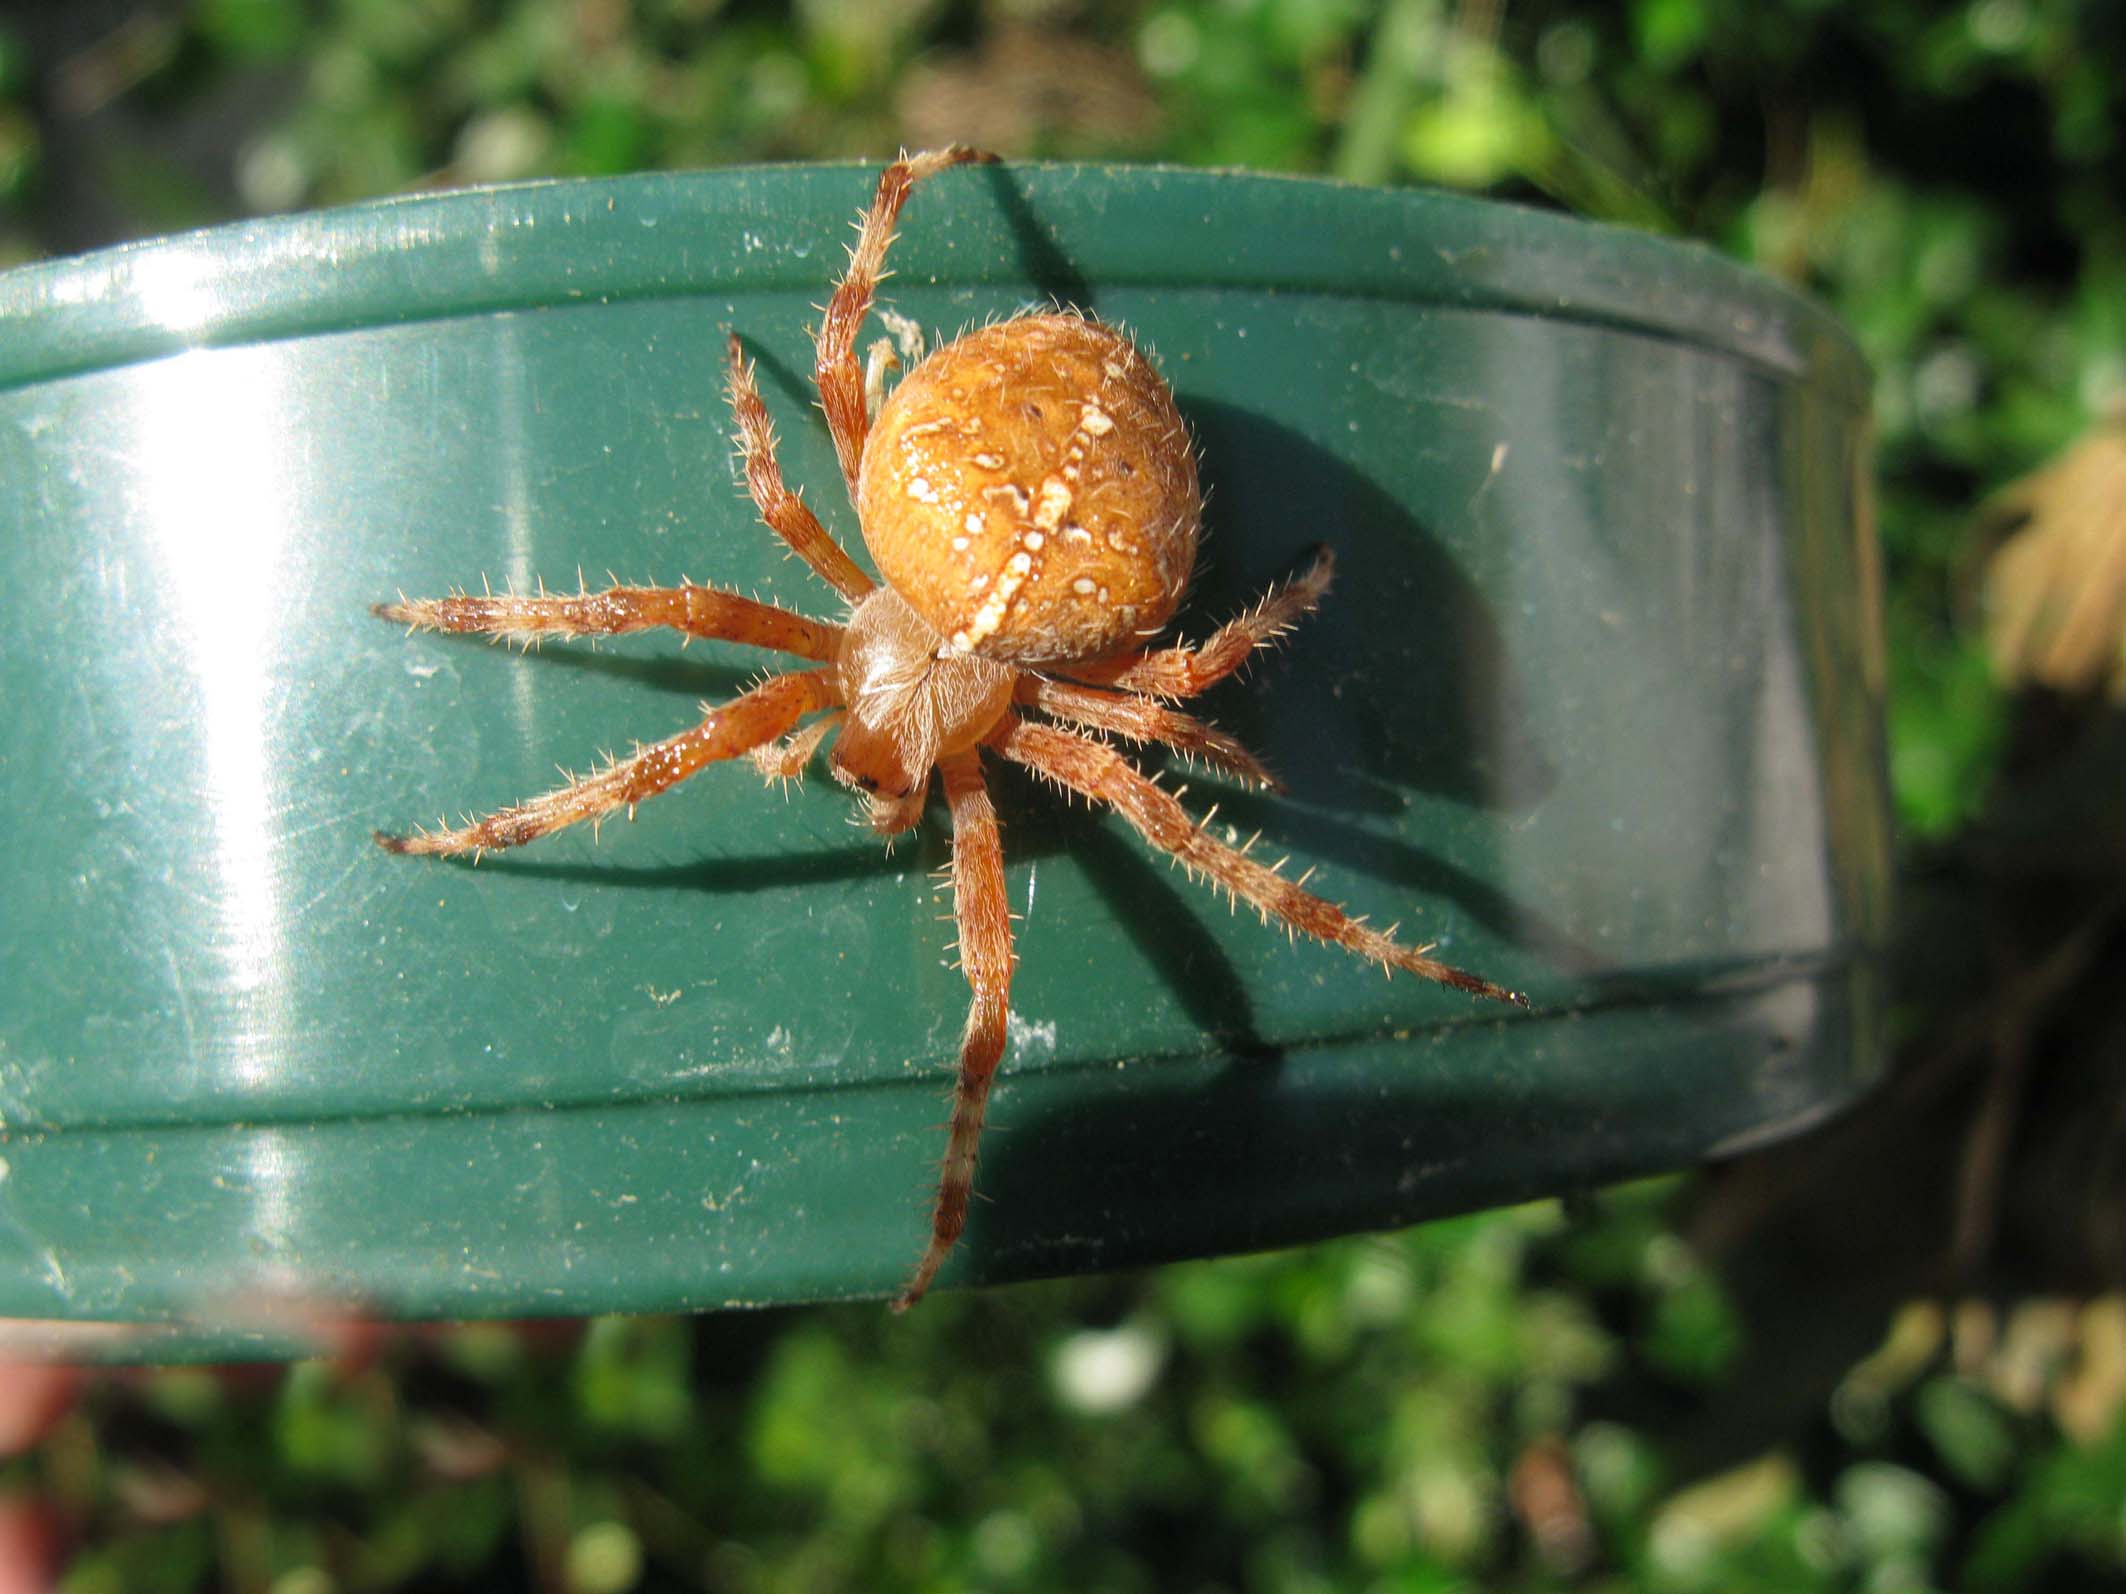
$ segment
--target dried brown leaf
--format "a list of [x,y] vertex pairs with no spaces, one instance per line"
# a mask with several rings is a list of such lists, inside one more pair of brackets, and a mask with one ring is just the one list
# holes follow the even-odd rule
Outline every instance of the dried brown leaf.
[[1991,557],[1983,580],[1986,641],[1996,674],[2007,685],[2044,687],[2071,695],[2105,690],[2116,699],[2126,699],[2126,417],[2098,425],[2054,461],[2003,490],[1981,512],[1985,523],[2013,528]]

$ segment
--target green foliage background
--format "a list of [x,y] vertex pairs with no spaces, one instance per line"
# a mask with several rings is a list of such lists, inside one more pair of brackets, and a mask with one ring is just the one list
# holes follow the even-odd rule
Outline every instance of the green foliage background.
[[[1692,1414],[1733,1411],[1774,1345],[1670,1227],[1675,1188],[1658,1184],[1295,1253],[932,1301],[906,1321],[864,1309],[434,1333],[359,1364],[248,1378],[182,1370],[102,1382],[12,1473],[70,1540],[70,1590],[466,1587],[817,1589],[1998,1589],[2126,1586],[2126,1436],[2115,1405],[2069,1419],[2052,1394],[2126,1328],[2101,1302],[2070,1318],[2033,1385],[1929,1307],[1856,1326],[1876,1355],[1833,1370],[1764,1435],[1726,1423],[1727,1454],[1692,1440]],[[446,183],[879,152],[957,135],[1016,154],[1165,159],[1448,185],[1707,239],[1827,299],[1876,366],[1898,813],[1914,841],[1955,836],[1996,780],[2007,711],[1965,622],[1969,515],[1986,494],[2067,444],[2126,392],[2126,11],[2098,0],[1643,0],[1505,5],[1504,0],[800,0],[789,7],[728,0],[86,0],[0,11],[0,257],[14,262],[182,226]]]

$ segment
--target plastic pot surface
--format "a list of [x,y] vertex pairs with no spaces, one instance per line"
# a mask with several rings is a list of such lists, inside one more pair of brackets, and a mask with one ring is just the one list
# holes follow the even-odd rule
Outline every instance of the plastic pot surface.
[[[875,172],[827,166],[551,184],[423,197],[225,228],[17,271],[0,279],[0,797],[10,844],[0,856],[0,1315],[105,1324],[119,1354],[258,1354],[322,1314],[430,1318],[710,1307],[891,1293],[919,1254],[968,988],[949,963],[943,807],[888,852],[822,770],[787,794],[721,765],[618,822],[468,865],[387,856],[370,833],[504,806],[743,689],[770,656],[646,637],[520,653],[381,625],[368,608],[399,593],[697,579],[834,619],[843,605],[763,529],[733,475],[721,347],[735,329],[756,357],[789,480],[863,557],[811,384],[810,330]],[[1174,769],[1218,834],[1314,867],[1309,887],[1532,997],[1528,1014],[1476,1003],[1237,916],[1105,816],[994,763],[1020,964],[973,1222],[942,1283],[996,1281],[1287,1244],[1674,1167],[1812,1122],[1854,1096],[1878,1070],[1887,849],[1864,368],[1822,311],[1700,249],[1456,197],[1177,170],[1008,166],[943,174],[910,199],[885,301],[940,336],[1051,299],[1127,324],[1154,352],[1199,443],[1209,502],[1204,560],[1175,632],[1198,638],[1328,542],[1339,578],[1318,616],[1198,706],[1282,774],[1281,796]]]

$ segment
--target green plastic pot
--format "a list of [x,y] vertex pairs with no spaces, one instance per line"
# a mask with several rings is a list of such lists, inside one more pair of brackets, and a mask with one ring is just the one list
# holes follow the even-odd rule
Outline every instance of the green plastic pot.
[[[520,654],[379,625],[374,600],[492,582],[705,579],[828,616],[833,597],[770,539],[732,478],[719,349],[734,328],[757,355],[790,476],[852,546],[858,541],[809,386],[809,329],[873,173],[828,166],[549,184],[421,197],[235,226],[21,270],[0,282],[0,797],[9,843],[0,859],[0,1313],[136,1356],[298,1348],[301,1324],[344,1315],[427,1318],[708,1307],[888,1294],[918,1254],[966,987],[946,962],[941,814],[889,854],[824,777],[784,796],[730,765],[614,824],[468,867],[385,856],[370,831],[505,804],[609,749],[667,734],[746,681],[766,656],[648,640]],[[1289,645],[1203,705],[1288,777],[1285,797],[1194,787],[1219,824],[1316,866],[1313,886],[1532,996],[1522,1015],[1286,941],[1149,857],[1125,828],[1008,772],[996,777],[1022,965],[973,1224],[943,1283],[1008,1280],[1286,1244],[1670,1168],[1798,1128],[1853,1097],[1879,1067],[1886,835],[1863,364],[1822,311],[1698,248],[1446,196],[1156,168],[1006,167],[946,174],[906,211],[889,302],[941,331],[1054,298],[1131,325],[1155,350],[1202,447],[1210,537],[1182,632],[1200,634],[1328,541],[1339,585]]]

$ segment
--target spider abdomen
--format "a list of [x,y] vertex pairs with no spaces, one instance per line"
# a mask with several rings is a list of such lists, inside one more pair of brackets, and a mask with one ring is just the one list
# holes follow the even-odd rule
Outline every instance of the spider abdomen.
[[865,444],[856,495],[863,534],[883,577],[955,652],[1018,664],[1057,663],[1101,657],[1137,644],[1167,623],[1193,570],[1202,501],[1190,438],[1163,378],[1124,333],[1081,315],[1022,316],[971,332],[924,360],[888,397]]

